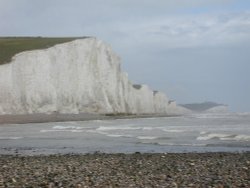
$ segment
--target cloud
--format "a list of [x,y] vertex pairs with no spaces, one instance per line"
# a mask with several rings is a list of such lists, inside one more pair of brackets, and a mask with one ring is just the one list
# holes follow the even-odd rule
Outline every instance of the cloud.
[[[129,0],[106,0],[105,3],[101,0],[75,0],[71,1],[63,0],[13,0],[0,0],[0,23],[1,21],[0,35],[85,35],[96,35],[109,41],[118,36],[115,34],[120,34],[123,36],[132,37],[132,40],[140,40],[136,34],[140,32],[148,37],[154,38],[153,34],[159,34],[154,37],[164,35],[171,37],[176,36],[182,32],[187,33],[185,29],[191,29],[195,27],[190,23],[184,28],[185,25],[192,20],[176,20],[175,17],[180,14],[184,14],[186,9],[209,7],[216,7],[230,4],[236,0],[176,0],[159,0],[156,2],[153,0],[139,0],[135,1]],[[198,33],[189,33],[191,38],[200,33]],[[145,29],[152,32],[144,33]],[[175,23],[179,25],[175,28]],[[188,22],[184,24],[181,22]]]
[[[146,20],[137,22],[118,23],[114,23],[106,25],[108,33],[100,33],[96,32],[97,35],[108,35],[112,33],[113,37],[109,36],[108,37],[112,38],[112,42],[119,42],[125,44],[129,42],[133,45],[144,47],[145,49],[147,45],[150,49],[157,48],[184,48],[204,46],[233,45],[238,45],[242,43],[249,43],[250,39],[249,35],[250,31],[250,12],[244,12],[239,14],[234,14],[230,13],[226,14],[211,15],[191,16],[182,17],[172,16],[161,17],[157,19]],[[96,24],[84,29],[86,32],[97,31],[101,31],[101,25]]]

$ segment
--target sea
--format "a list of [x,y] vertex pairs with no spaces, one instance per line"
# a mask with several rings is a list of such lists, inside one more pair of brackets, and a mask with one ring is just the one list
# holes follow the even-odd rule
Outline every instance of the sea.
[[132,153],[136,152],[147,153],[178,153],[197,152],[201,153],[206,152],[250,152],[250,113],[229,113],[227,114],[194,114],[185,116],[171,117],[140,118],[126,119],[102,120],[63,122],[37,123],[21,124],[12,124],[0,125],[0,155],[37,155],[60,154],[75,154],[98,153]]

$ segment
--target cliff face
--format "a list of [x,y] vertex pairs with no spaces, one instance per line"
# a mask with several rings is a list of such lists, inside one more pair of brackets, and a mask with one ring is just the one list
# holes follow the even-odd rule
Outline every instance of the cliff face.
[[0,67],[0,114],[16,114],[49,113],[57,112],[60,113],[129,113],[137,114],[150,113],[181,113],[181,110],[175,105],[170,105],[166,96],[159,92],[155,93],[145,85],[135,88],[128,79],[126,73],[121,72],[119,57],[113,52],[109,46],[94,38],[89,38],[85,39],[81,39],[66,43],[57,45],[48,49],[23,52],[14,56],[11,63],[2,65]]

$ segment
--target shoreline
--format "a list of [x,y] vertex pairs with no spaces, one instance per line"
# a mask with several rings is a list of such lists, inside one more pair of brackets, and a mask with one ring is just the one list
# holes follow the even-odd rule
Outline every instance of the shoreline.
[[220,153],[183,153],[179,154],[173,153],[157,153],[153,154],[149,153],[117,154],[111,154],[99,153],[80,155],[70,155],[30,156],[0,156],[0,187],[78,187],[78,188],[85,187],[176,187],[216,187],[220,188],[227,187],[250,187],[250,152],[244,153]]
[[146,118],[161,117],[172,117],[181,116],[179,115],[158,114],[105,114],[90,114],[86,113],[76,114],[59,114],[53,113],[55,114],[30,114],[4,115],[0,115],[0,125],[5,124],[19,124],[38,123],[59,122],[77,121],[81,121],[102,120],[106,120],[125,119]]

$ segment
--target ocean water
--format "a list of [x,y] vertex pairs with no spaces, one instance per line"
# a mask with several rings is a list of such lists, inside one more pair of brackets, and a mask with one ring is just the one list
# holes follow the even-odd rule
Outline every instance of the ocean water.
[[250,114],[246,113],[233,113],[231,114],[195,114],[187,116],[175,117],[142,118],[134,119],[100,120],[75,122],[65,122],[29,124],[22,124],[0,125],[0,154],[18,154],[33,155],[40,154],[91,153],[96,152],[119,153],[148,152],[153,152],[162,153],[169,152],[173,153],[186,152],[241,152],[250,151]]

